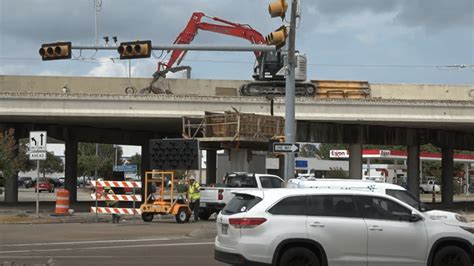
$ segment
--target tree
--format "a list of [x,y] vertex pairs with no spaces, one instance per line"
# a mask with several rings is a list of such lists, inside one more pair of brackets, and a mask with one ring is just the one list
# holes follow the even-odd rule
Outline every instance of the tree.
[[135,155],[131,156],[129,160],[129,164],[133,165],[137,165],[137,175],[141,175],[141,155],[137,153]]
[[39,171],[43,176],[43,178],[46,177],[46,174],[50,174],[58,172],[63,172],[64,170],[64,165],[63,161],[52,153],[51,152],[47,152],[46,160],[40,161],[39,166]]
[[301,144],[301,146],[299,154],[300,157],[312,158],[319,157],[318,154],[318,149],[316,145],[317,144],[307,143],[303,143],[305,144]]
[[98,144],[98,155],[96,155],[96,144],[92,143],[79,143],[78,148],[78,175],[83,176],[95,176],[95,171],[97,168],[98,176],[104,177],[108,177],[112,176],[113,172],[113,167],[115,160],[115,150],[117,153],[117,165],[121,165],[124,161],[120,159],[122,156],[122,150],[120,146],[114,146],[110,144]]
[[336,167],[332,168],[332,167],[329,169],[331,170],[326,173],[326,177],[324,178],[340,178],[344,179],[348,178],[348,176],[346,172],[341,168],[340,167]]
[[15,134],[15,130],[11,128],[4,132],[0,132],[0,185],[3,185],[6,179],[14,176],[16,172],[22,171],[26,171],[31,169],[31,165],[28,160],[26,153],[27,148],[24,142],[17,143],[14,136]]
[[330,159],[330,150],[345,150],[347,149],[347,145],[345,144],[335,144],[321,143],[319,146],[317,153],[321,159]]
[[[423,162],[422,163],[422,169],[421,178],[423,178],[427,176],[433,176],[438,183],[441,179],[441,162],[439,161],[425,161]],[[425,144],[427,145],[422,145],[420,148],[420,154],[421,152],[434,153],[440,153],[441,149],[431,144]]]

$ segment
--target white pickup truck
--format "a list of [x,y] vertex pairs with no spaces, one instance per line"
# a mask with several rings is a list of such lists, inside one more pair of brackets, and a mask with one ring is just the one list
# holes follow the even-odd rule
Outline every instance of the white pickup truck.
[[285,187],[285,183],[283,179],[275,175],[267,174],[258,174],[252,173],[237,172],[225,175],[223,184],[217,184],[216,187],[201,187],[200,212],[200,219],[206,220],[214,213],[218,213],[234,196],[233,192],[258,188],[258,189],[267,188],[280,188]]
[[435,193],[439,193],[440,191],[440,186],[437,184],[436,184],[435,180],[429,180],[425,183],[420,183],[420,193],[431,193],[434,191]]

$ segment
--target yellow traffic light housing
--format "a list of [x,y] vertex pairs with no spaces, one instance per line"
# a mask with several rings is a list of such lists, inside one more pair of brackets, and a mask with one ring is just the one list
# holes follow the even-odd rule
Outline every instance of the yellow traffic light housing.
[[268,45],[274,45],[278,48],[276,49],[280,48],[285,45],[288,34],[287,28],[285,26],[281,26],[276,30],[269,34],[265,39]]
[[151,52],[152,48],[150,39],[149,41],[122,42],[120,45],[117,50],[120,55],[120,59],[131,59],[144,58],[148,58],[151,56]]
[[71,51],[71,42],[55,42],[57,43],[43,44],[42,46],[39,50],[39,54],[41,55],[43,61],[50,60],[66,59],[70,59],[72,54]]
[[288,7],[286,0],[277,0],[271,3],[270,2],[268,9],[270,14],[272,18],[276,17],[280,17],[283,19],[284,19],[286,11],[287,11]]

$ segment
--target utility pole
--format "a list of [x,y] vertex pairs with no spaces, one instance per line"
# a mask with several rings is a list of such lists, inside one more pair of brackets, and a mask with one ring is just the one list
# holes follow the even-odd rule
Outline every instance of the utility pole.
[[[286,83],[285,100],[286,104],[285,113],[285,142],[294,144],[296,140],[295,106],[295,67],[296,63],[295,56],[295,38],[297,5],[297,0],[292,0],[290,26],[288,41],[287,70],[286,68]],[[285,179],[287,182],[290,178],[294,178],[294,174],[295,152],[285,153],[285,162],[286,168],[285,175]]]

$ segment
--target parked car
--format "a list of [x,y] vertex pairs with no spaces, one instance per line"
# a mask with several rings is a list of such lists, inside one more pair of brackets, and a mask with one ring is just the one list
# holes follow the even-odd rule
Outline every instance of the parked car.
[[57,180],[61,187],[63,187],[65,182],[65,177],[59,177]]
[[420,193],[431,193],[434,191],[435,193],[439,193],[440,191],[440,186],[434,181],[436,180],[428,180],[428,181],[424,183],[420,183]]
[[34,178],[28,177],[20,177],[20,179],[24,179],[21,181],[23,182],[23,186],[26,188],[34,187],[34,182],[36,181],[32,179]]
[[200,211],[199,215],[201,219],[206,220],[214,213],[218,213],[234,196],[233,192],[259,188],[257,189],[268,188],[281,188],[285,186],[285,181],[276,175],[266,174],[258,174],[252,173],[238,172],[236,173],[230,173],[225,176],[223,184],[219,184],[215,187],[201,187]]
[[23,187],[27,188],[27,185],[26,184],[31,182],[32,180],[32,178],[30,177],[19,177],[18,180],[18,187],[24,186]]
[[472,194],[474,194],[474,183],[471,183],[468,189],[468,192]]
[[35,184],[35,191],[41,192],[42,191],[48,191],[49,193],[53,193],[55,189],[54,182],[55,181],[49,178],[45,178],[41,179],[40,177],[39,182],[36,183],[38,184]]
[[455,213],[440,211],[421,211],[392,196],[372,190],[365,189],[305,188],[286,188],[282,189],[240,191],[235,196],[218,215],[216,220],[218,234],[215,240],[215,258],[219,261],[232,264],[305,265],[352,265],[356,266],[369,265],[445,265],[472,266],[474,259],[474,225],[468,223],[466,218]]

